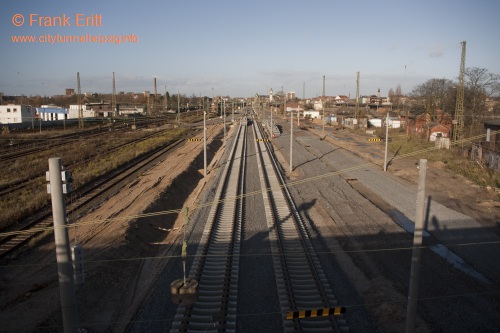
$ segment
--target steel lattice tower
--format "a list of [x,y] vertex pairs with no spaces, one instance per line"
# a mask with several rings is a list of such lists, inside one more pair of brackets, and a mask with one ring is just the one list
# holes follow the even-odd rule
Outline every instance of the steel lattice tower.
[[455,114],[455,118],[453,122],[454,127],[453,130],[453,143],[463,139],[463,123],[464,101],[464,76],[465,68],[466,46],[466,41],[462,41],[462,47],[461,60],[459,78],[459,83],[457,89],[457,94]]

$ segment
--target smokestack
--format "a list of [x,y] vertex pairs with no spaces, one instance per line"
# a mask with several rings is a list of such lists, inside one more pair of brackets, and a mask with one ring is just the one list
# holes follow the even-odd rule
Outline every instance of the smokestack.
[[156,99],[157,96],[157,91],[156,76],[154,79],[154,93]]

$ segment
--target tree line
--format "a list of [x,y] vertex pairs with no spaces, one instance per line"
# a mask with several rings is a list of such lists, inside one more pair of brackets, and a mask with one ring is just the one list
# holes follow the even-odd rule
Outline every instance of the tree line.
[[[500,116],[500,75],[491,73],[487,69],[475,67],[470,68],[466,68],[464,72],[464,86],[463,119],[464,129],[468,131],[468,136],[472,136],[483,132],[483,121]],[[432,122],[437,119],[437,110],[441,110],[454,118],[457,100],[457,89],[459,85],[458,81],[454,81],[443,78],[432,78],[423,83],[416,86],[411,92],[407,98],[402,94],[400,84],[394,91],[391,87],[388,94],[395,108],[402,110],[409,111],[410,115],[418,115],[424,113],[428,114]]]

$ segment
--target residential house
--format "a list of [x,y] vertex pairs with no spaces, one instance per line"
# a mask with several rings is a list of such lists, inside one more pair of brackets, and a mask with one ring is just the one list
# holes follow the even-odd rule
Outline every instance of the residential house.
[[349,102],[349,97],[345,95],[337,95],[334,99],[335,103],[338,104],[344,104]]

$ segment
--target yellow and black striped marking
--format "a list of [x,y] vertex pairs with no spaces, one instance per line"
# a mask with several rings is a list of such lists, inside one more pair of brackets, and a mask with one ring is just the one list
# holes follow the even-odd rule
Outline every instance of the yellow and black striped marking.
[[202,139],[200,138],[192,138],[188,139],[188,141],[202,141]]
[[339,315],[346,312],[346,308],[344,307],[334,307],[332,308],[328,308],[308,310],[291,311],[287,312],[287,316],[286,319],[299,319],[303,318],[314,317],[334,315]]
[[379,142],[383,140],[380,138],[369,138],[368,141],[374,141]]
[[257,142],[261,141],[262,142],[270,142],[270,140],[268,139],[256,139]]

